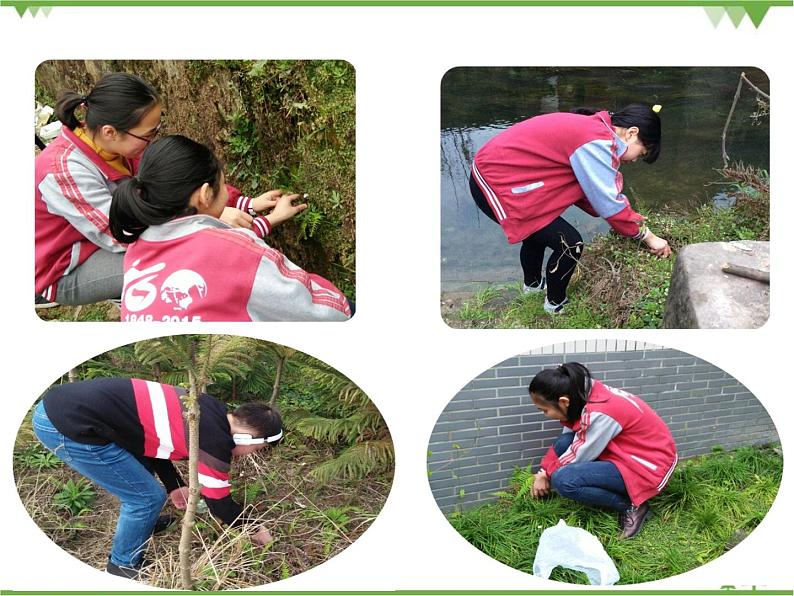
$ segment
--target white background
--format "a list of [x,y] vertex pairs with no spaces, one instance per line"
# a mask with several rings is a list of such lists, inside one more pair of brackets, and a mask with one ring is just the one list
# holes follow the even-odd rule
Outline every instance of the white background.
[[[239,333],[283,343],[316,356],[347,374],[371,396],[387,419],[395,440],[397,461],[394,489],[382,513],[361,539],[327,564],[269,587],[284,590],[533,589],[569,586],[540,580],[489,559],[458,536],[434,505],[426,477],[426,447],[432,427],[444,406],[469,379],[503,359],[542,345],[577,339],[616,338],[648,341],[691,353],[718,365],[745,384],[767,407],[787,448],[794,435],[790,353],[792,266],[787,232],[792,216],[792,67],[782,50],[790,45],[794,8],[772,8],[758,30],[746,18],[737,31],[726,17],[715,30],[702,8],[242,8],[55,9],[48,15],[19,17],[12,8],[0,7],[2,133],[0,195],[6,206],[2,247],[3,413],[0,417],[0,496],[3,524],[0,588],[21,590],[138,589],[127,581],[90,569],[63,552],[41,533],[22,508],[15,491],[11,467],[13,440],[20,422],[33,401],[58,375],[95,354],[146,337],[199,330],[184,324],[49,324],[39,321],[33,309],[32,111],[35,67],[46,59],[284,58],[347,59],[357,68],[357,316],[347,324],[202,324],[201,332]],[[450,68],[464,65],[527,66],[754,66],[764,69],[771,80],[772,110],[771,140],[773,271],[771,318],[763,329],[751,331],[470,331],[447,329],[439,316],[439,92],[442,75]],[[791,589],[792,473],[788,465],[781,492],[769,516],[739,547],[695,571],[642,587],[716,589],[725,584]]]

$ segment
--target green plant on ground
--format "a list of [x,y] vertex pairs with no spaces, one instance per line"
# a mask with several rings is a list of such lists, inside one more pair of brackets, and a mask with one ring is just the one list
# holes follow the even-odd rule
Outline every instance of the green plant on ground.
[[[509,566],[530,573],[540,534],[563,518],[568,525],[581,527],[597,536],[621,573],[620,585],[651,581],[682,573],[716,558],[734,546],[760,523],[775,499],[782,476],[782,457],[777,447],[747,447],[728,452],[717,449],[713,453],[680,462],[664,492],[650,502],[655,515],[645,525],[640,534],[630,541],[620,539],[616,513],[589,508],[558,496],[540,500],[532,499],[530,491],[533,476],[529,469],[516,469],[508,489],[495,494],[499,501],[448,515],[448,520],[465,539],[484,553]],[[584,576],[558,567],[550,579],[572,583],[586,583]]]
[[54,496],[54,503],[58,508],[66,510],[73,515],[80,515],[90,510],[92,505],[96,498],[96,492],[87,480],[80,478],[76,480],[70,479],[66,481],[61,490]]
[[60,467],[62,464],[61,460],[54,454],[37,443],[31,443],[20,451],[14,454],[14,459],[27,467],[39,470],[50,469]]

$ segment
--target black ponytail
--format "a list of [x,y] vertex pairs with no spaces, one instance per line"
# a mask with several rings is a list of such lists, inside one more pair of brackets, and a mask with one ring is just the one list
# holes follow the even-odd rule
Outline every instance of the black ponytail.
[[[659,116],[649,105],[642,103],[631,103],[618,112],[609,112],[613,126],[625,128],[637,127],[639,131],[638,135],[640,140],[647,151],[647,156],[642,160],[648,163],[653,163],[658,159],[661,149],[661,121]],[[572,113],[591,116],[600,111],[606,111],[585,107],[572,109]]]
[[135,127],[152,108],[161,102],[158,92],[147,82],[137,76],[125,73],[112,73],[104,76],[97,82],[89,94],[84,96],[72,91],[63,92],[59,97],[55,110],[56,116],[64,125],[73,130],[83,125],[74,112],[83,105],[85,112],[85,124],[89,130],[94,131],[105,125],[110,125],[123,132]]
[[138,174],[121,182],[113,192],[110,210],[110,231],[115,239],[124,244],[135,242],[147,227],[164,223],[180,216],[194,214],[195,210],[189,204],[192,193],[206,183],[210,184],[215,194],[221,190],[222,166],[212,151],[205,146],[180,135],[171,135],[153,142],[143,153]]
[[534,377],[529,386],[529,393],[537,395],[546,401],[557,405],[561,396],[567,396],[570,400],[567,412],[567,419],[571,422],[578,420],[581,416],[582,411],[587,402],[593,381],[590,371],[582,364],[574,362],[563,364],[557,367],[542,370]]

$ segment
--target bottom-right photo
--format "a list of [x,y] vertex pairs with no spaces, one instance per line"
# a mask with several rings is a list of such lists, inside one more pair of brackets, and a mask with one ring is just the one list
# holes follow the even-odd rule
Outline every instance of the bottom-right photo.
[[649,343],[621,340],[593,340],[557,344],[519,354],[480,373],[454,396],[437,420],[428,446],[428,477],[433,496],[452,527],[475,548],[506,565],[542,578],[575,584],[622,585],[653,581],[684,573],[713,560],[739,544],[762,522],[776,497],[782,475],[783,457],[776,427],[761,402],[733,375],[693,355]]

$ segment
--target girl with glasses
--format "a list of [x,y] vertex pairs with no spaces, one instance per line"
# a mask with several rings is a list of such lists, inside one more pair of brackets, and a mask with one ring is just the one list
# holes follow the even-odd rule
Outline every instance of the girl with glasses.
[[148,82],[129,74],[115,73],[104,76],[86,96],[70,91],[62,93],[56,106],[56,116],[63,126],[61,134],[37,156],[35,164],[35,203],[36,207],[35,250],[37,300],[67,304],[84,304],[121,296],[123,246],[114,240],[108,229],[108,217],[111,195],[117,184],[135,173],[138,158],[159,130],[162,111],[160,95]]
[[[591,215],[603,217],[617,233],[644,243],[653,254],[666,259],[671,251],[667,241],[654,235],[642,222],[642,216],[634,212],[624,194],[620,163],[642,159],[649,164],[657,160],[661,147],[661,122],[655,110],[644,104],[631,104],[619,112],[580,109],[572,113],[554,113],[537,116],[514,125],[489,140],[477,153],[473,161],[470,182],[471,193],[479,209],[488,217],[501,225],[509,243],[522,243],[520,258],[523,271],[525,293],[546,292],[544,308],[550,314],[561,313],[568,302],[567,287],[583,250],[582,236],[560,215],[573,204]],[[543,260],[547,246],[553,251],[543,272]]]
[[[162,100],[157,91],[144,79],[125,73],[112,73],[102,77],[86,96],[70,91],[62,93],[56,105],[56,116],[63,126],[61,134],[37,156],[35,164],[35,287],[37,304],[59,303],[69,305],[86,304],[120,297],[123,283],[122,261],[125,245],[117,241],[110,232],[108,217],[112,193],[120,182],[134,176],[141,155],[161,130]],[[221,216],[230,225],[254,228],[254,214],[273,208],[282,196],[281,191],[271,191],[255,198],[244,197],[230,186],[228,203]],[[269,216],[257,223],[255,229],[261,236],[269,231]],[[307,206],[290,204],[289,209],[281,208],[291,217]]]
[[122,296],[122,320],[131,322],[168,321],[340,321],[351,317],[350,306],[346,298],[332,283],[318,275],[307,273],[261,239],[272,227],[290,218],[301,206],[291,205],[297,195],[281,195],[273,199],[270,214],[254,218],[254,231],[231,227],[219,219],[229,196],[220,162],[208,147],[180,135],[172,135],[153,142],[144,154],[137,175],[121,182],[114,191],[110,211],[110,232],[119,243],[128,246],[124,261],[124,282]]

